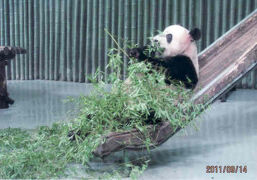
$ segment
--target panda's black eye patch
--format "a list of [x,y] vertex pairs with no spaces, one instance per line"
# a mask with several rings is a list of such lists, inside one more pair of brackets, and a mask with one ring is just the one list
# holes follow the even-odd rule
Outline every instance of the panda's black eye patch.
[[167,34],[166,37],[168,43],[171,43],[172,39],[172,34]]

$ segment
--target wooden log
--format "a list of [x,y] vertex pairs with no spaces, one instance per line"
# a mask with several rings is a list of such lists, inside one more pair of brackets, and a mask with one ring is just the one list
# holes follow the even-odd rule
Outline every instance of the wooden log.
[[[234,86],[236,82],[240,80],[245,75],[254,68],[257,64],[257,10],[249,16],[235,27],[215,42],[199,55],[200,76],[198,84],[194,91],[195,95],[192,99],[195,103],[212,103],[212,102]],[[98,146],[94,153],[96,156],[101,157],[107,156],[113,152],[119,151],[125,149],[141,150],[146,148],[144,142],[144,138],[139,131],[135,129],[129,132],[117,133],[113,132],[103,137],[103,143]],[[169,122],[165,122],[156,126],[155,129],[149,127],[149,133],[151,134],[152,144],[149,146],[152,148],[158,146],[164,142],[176,132],[170,127]]]
[[[119,151],[123,149],[134,150],[139,150],[147,148],[143,141],[145,140],[144,134],[137,130],[138,129],[132,129],[134,130],[123,132],[117,133],[115,132],[111,133],[104,137],[105,141],[103,144],[99,145],[97,149],[92,153],[97,156],[102,158],[106,156],[107,156],[113,152]],[[154,127],[151,124],[148,128],[148,132],[150,135],[151,140],[151,144],[147,147],[151,149],[163,143],[178,131],[181,128],[179,128],[175,130],[171,127],[169,122],[161,122]]]
[[9,104],[13,104],[14,102],[9,96],[7,90],[7,86],[6,75],[5,66],[8,65],[8,60],[9,60],[13,59],[16,55],[17,54],[22,54],[26,53],[26,50],[18,47],[12,47],[0,46],[0,109],[8,108],[9,106]]

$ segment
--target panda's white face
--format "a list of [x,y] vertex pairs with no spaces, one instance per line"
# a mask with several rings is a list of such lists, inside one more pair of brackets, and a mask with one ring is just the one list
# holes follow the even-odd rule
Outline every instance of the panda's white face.
[[184,53],[190,46],[193,42],[193,40],[189,33],[189,31],[185,28],[179,25],[172,25],[165,28],[165,29],[162,33],[153,37],[153,42],[158,42],[161,48],[164,48],[164,53],[163,51],[162,57],[170,57],[175,56],[180,54],[184,54]]

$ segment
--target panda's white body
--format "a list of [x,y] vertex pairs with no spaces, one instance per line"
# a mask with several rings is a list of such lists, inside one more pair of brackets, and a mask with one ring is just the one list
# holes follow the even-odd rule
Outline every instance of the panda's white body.
[[[162,55],[163,58],[168,57],[173,57],[179,55],[184,55],[189,57],[192,61],[194,65],[197,75],[198,78],[199,76],[199,69],[197,47],[195,41],[191,35],[190,36],[190,31],[183,27],[179,25],[173,25],[166,27],[164,31],[160,34],[153,37],[153,40],[157,40],[162,48],[164,48],[164,51]],[[171,44],[167,42],[166,37],[167,34],[172,34],[173,36]]]

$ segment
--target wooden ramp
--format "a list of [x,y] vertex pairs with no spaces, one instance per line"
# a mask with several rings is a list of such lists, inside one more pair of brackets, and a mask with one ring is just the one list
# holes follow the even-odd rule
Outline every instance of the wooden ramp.
[[[199,55],[200,75],[199,82],[195,90],[195,94],[193,98],[195,103],[211,103],[221,95],[230,89],[239,80],[256,66],[257,62],[257,11],[255,11],[211,45]],[[120,133],[112,133],[104,137],[104,143],[98,146],[94,153],[96,156],[103,157],[108,155],[113,152],[125,149],[140,150],[146,148],[142,140],[144,138],[142,134],[136,130]],[[165,122],[160,124],[154,129],[149,126],[149,130],[153,144],[149,147],[153,148],[163,143],[164,142],[175,133],[169,124],[169,122]]]
[[239,80],[255,67],[257,63],[257,10],[252,13],[246,18],[224,35],[216,41],[205,50],[199,55],[199,61],[200,73],[199,82],[196,88],[194,99],[197,102],[203,102],[204,96],[207,96],[207,102],[210,103],[216,99],[221,95],[230,89]]

